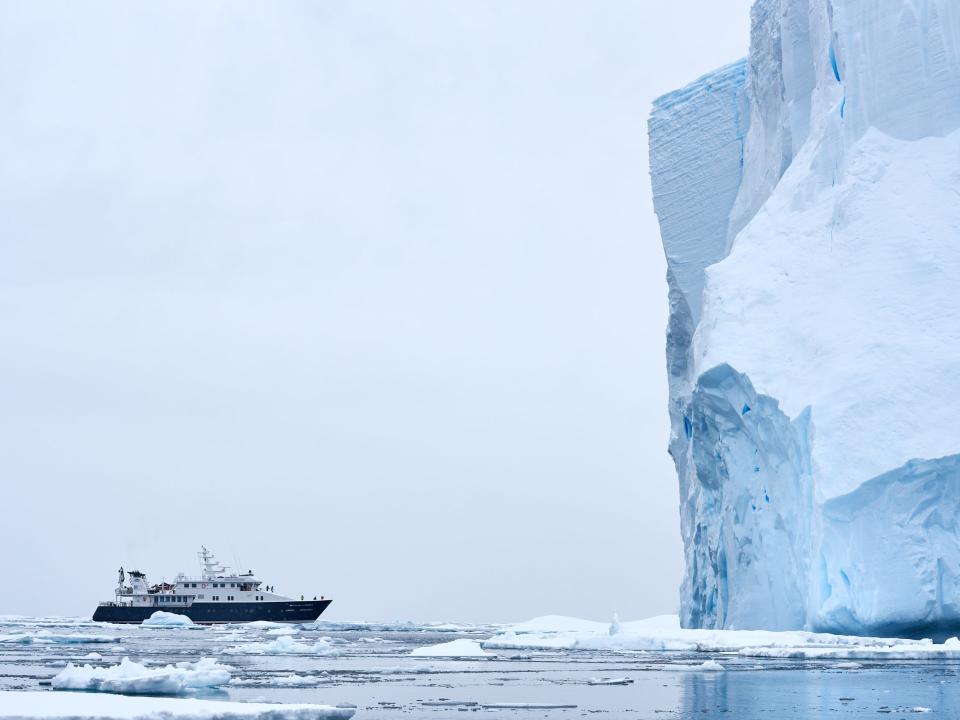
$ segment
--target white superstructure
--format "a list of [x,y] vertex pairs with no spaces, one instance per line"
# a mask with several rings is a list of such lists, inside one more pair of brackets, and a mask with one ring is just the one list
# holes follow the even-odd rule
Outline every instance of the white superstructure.
[[171,610],[191,605],[195,602],[212,603],[251,603],[290,602],[292,598],[275,593],[272,586],[267,585],[255,576],[252,570],[245,573],[230,572],[230,568],[219,563],[211,551],[203,545],[198,555],[201,562],[201,572],[199,576],[189,576],[180,572],[172,583],[149,584],[145,573],[134,569],[126,574],[121,567],[117,589],[115,590],[116,606],[152,607]]

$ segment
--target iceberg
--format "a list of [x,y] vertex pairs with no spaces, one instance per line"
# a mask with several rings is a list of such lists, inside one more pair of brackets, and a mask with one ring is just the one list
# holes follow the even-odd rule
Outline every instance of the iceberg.
[[141,625],[149,627],[189,627],[194,626],[193,621],[185,615],[163,611],[156,611],[148,618],[142,621]]
[[955,170],[960,147],[960,13],[952,0],[757,0],[752,8],[750,55],[655,101],[649,124],[651,183],[668,269],[669,312],[666,347],[671,433],[669,447],[679,478],[685,574],[680,593],[680,620],[684,628],[808,630],[857,635],[945,636],[960,628],[960,418],[951,399],[960,397],[960,244],[960,174]]

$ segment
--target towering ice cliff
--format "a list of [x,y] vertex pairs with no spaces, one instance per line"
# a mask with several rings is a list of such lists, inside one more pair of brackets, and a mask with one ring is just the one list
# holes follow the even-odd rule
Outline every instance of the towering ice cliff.
[[667,354],[672,432],[670,446],[680,481],[682,530],[687,555],[680,616],[686,627],[812,629],[859,633],[916,633],[960,627],[960,213],[960,6],[953,0],[758,0],[753,9],[749,60],[716,71],[656,101],[650,123],[650,156],[654,200],[668,264],[670,303]]

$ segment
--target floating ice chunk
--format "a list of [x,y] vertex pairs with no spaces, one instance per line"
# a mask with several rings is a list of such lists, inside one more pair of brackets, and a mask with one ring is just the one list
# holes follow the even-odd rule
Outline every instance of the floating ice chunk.
[[100,653],[92,652],[84,655],[79,659],[92,660],[101,660],[104,658]]
[[572,704],[529,703],[528,703],[491,703],[487,704],[481,704],[482,709],[527,709],[531,710],[546,709],[575,709],[579,706]]
[[725,668],[719,663],[713,660],[707,660],[699,666],[699,670],[715,672],[720,671],[725,671]]
[[428,665],[418,664],[412,667],[402,666],[392,666],[376,668],[372,668],[363,672],[373,675],[395,675],[418,674],[427,674],[439,672],[438,668]]
[[820,659],[875,659],[880,658],[899,659],[960,658],[960,645],[934,644],[929,640],[921,641],[914,641],[891,639],[880,640],[883,644],[841,645],[813,645],[797,647],[748,647],[740,650],[739,655],[747,657]]
[[156,611],[148,618],[142,622],[142,626],[159,627],[188,627],[194,625],[193,621],[185,615],[163,611]]
[[0,635],[0,643],[22,644],[26,645],[37,644],[78,644],[113,643],[121,638],[114,636],[94,634],[63,634],[53,633],[48,630],[39,630],[31,633],[7,634]]
[[587,682],[588,685],[626,685],[631,684],[635,681],[629,678],[624,677],[620,678],[590,678]]
[[305,655],[316,655],[333,656],[341,653],[334,647],[330,638],[321,638],[312,644],[298,641],[289,636],[281,636],[269,642],[254,642],[225,649],[224,654],[238,655],[243,654]]
[[300,675],[293,673],[285,675],[276,675],[253,678],[235,678],[230,681],[230,686],[255,687],[279,687],[290,688],[311,687],[332,681],[330,677],[325,675]]
[[298,629],[289,626],[280,627],[274,628],[267,630],[265,634],[272,636],[290,636],[294,635],[298,633]]
[[265,629],[284,628],[289,626],[287,624],[283,623],[268,621],[253,621],[246,623],[242,623],[241,626],[247,628]]
[[229,682],[231,676],[227,668],[208,658],[203,658],[195,663],[181,663],[176,666],[169,665],[162,668],[149,668],[124,657],[119,665],[107,667],[94,667],[90,665],[76,666],[70,664],[51,680],[52,688],[59,690],[78,690],[138,695],[173,695],[184,694],[200,688],[218,687]]
[[86,720],[212,720],[230,720],[268,718],[272,720],[346,720],[354,715],[355,707],[291,704],[242,703],[194,699],[142,697],[103,694],[61,693],[38,691],[0,691],[0,717],[27,720],[45,720],[51,718],[70,718]]
[[487,657],[496,657],[495,654],[484,651],[478,641],[460,638],[449,642],[431,646],[415,648],[410,655],[421,657],[441,657],[464,658]]

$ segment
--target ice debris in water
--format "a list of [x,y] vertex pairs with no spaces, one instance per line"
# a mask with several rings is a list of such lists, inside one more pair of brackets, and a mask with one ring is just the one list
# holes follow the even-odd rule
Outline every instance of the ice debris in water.
[[626,651],[737,652],[743,657],[789,657],[843,659],[882,657],[901,658],[960,657],[960,640],[951,639],[942,644],[935,644],[930,640],[912,640],[841,635],[800,631],[722,630],[687,629],[680,627],[678,615],[621,623],[621,631],[610,636],[608,626],[603,623],[556,616],[548,616],[512,626],[482,643],[482,647],[496,649],[547,649]]
[[39,691],[0,691],[0,717],[24,720],[47,720],[51,718],[77,718],[103,720],[222,720],[258,719],[283,720],[347,720],[355,714],[355,707],[300,704],[243,703],[185,698],[139,697],[103,694],[63,693]]
[[54,677],[50,683],[55,690],[78,690],[136,695],[180,695],[202,688],[218,687],[229,682],[232,677],[227,667],[210,658],[203,658],[193,663],[185,662],[158,668],[149,668],[124,657],[120,664],[107,667],[94,667],[90,665],[77,666],[70,664]]
[[621,678],[591,678],[587,680],[587,684],[595,686],[614,685],[626,685],[631,684],[635,681],[626,677]]
[[94,634],[62,634],[54,633],[48,630],[40,630],[30,633],[0,634],[0,643],[6,643],[30,645],[35,644],[81,644],[114,643],[121,639],[117,636]]
[[252,678],[235,678],[230,681],[230,686],[257,687],[280,687],[289,688],[312,687],[324,683],[330,682],[331,678],[325,674],[317,675],[300,675],[292,673],[284,675],[274,675]]
[[193,621],[185,615],[163,611],[156,611],[148,618],[142,622],[142,626],[159,627],[188,627],[194,625]]
[[228,648],[223,651],[224,654],[236,655],[247,654],[304,655],[317,655],[330,656],[339,655],[340,651],[335,648],[330,638],[326,637],[319,639],[313,643],[301,642],[287,635],[278,636],[275,640],[264,642],[253,642]]

